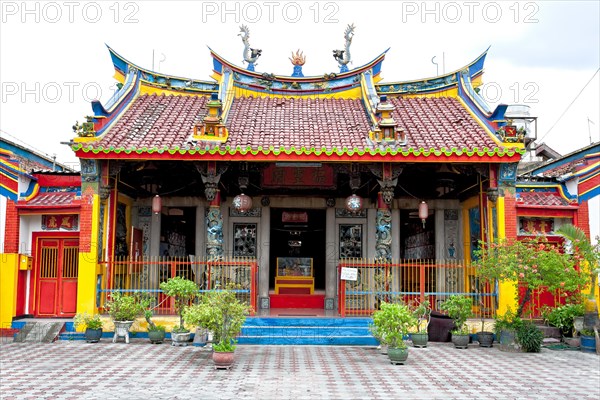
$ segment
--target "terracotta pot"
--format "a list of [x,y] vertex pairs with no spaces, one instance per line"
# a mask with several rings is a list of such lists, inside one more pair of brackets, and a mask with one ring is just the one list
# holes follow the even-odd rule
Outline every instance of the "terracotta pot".
[[212,358],[216,369],[230,369],[234,362],[234,352],[213,352]]

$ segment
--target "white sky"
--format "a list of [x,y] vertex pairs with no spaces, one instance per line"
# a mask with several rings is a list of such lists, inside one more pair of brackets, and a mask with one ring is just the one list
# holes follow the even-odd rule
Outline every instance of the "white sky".
[[[1,1],[0,6],[0,134],[11,140],[19,139],[43,153],[57,156],[59,162],[76,163],[72,150],[59,143],[73,138],[72,125],[91,113],[90,98],[99,97],[104,104],[114,90],[113,69],[105,43],[135,64],[151,69],[154,50],[155,71],[208,81],[213,67],[207,45],[231,62],[242,65],[242,42],[238,34],[241,23],[250,26],[252,48],[263,49],[256,71],[287,75],[293,73],[289,58],[291,51],[301,49],[308,58],[303,70],[305,75],[322,75],[327,72],[339,72],[331,50],[344,48],[343,32],[347,24],[354,23],[356,28],[351,50],[354,68],[363,65],[391,46],[381,70],[385,82],[429,77],[436,74],[436,66],[430,61],[435,55],[441,74],[445,57],[445,72],[461,68],[491,46],[485,65],[485,96],[491,105],[521,103],[531,105],[531,114],[538,117],[538,139],[548,133],[544,141],[563,155],[589,144],[600,140],[600,83],[597,71],[600,65],[600,10],[598,1],[509,1],[505,2],[467,1],[416,2],[300,1],[202,1]],[[556,121],[593,76],[587,87],[555,126]]]

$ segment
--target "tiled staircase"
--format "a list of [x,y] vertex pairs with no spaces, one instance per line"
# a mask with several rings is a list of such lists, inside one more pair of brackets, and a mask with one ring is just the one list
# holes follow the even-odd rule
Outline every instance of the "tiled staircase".
[[242,328],[242,333],[238,339],[239,344],[291,345],[350,345],[377,346],[378,342],[374,338],[369,331],[370,318],[328,318],[324,317],[310,318],[275,318],[249,317]]

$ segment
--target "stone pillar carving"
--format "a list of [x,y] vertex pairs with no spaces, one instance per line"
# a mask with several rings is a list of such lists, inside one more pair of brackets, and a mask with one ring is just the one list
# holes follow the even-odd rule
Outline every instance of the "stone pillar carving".
[[214,198],[211,202],[206,218],[206,255],[208,261],[212,261],[221,260],[223,257],[223,217],[220,206],[220,192],[217,190]]
[[391,229],[392,215],[389,207],[384,200],[383,194],[380,192],[378,195],[378,202],[376,218],[376,259],[377,259],[383,262],[387,262],[391,261],[392,255],[391,245],[392,243],[392,234]]

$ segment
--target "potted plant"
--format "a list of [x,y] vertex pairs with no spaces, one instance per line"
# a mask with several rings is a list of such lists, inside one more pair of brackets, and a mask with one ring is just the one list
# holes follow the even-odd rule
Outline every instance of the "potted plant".
[[500,350],[507,351],[511,350],[516,351],[520,350],[516,340],[516,332],[523,323],[522,319],[514,312],[509,308],[503,315],[498,314],[495,318],[495,323],[494,330],[500,346],[499,345]]
[[115,332],[113,338],[113,343],[116,343],[118,337],[124,337],[126,343],[129,343],[129,331],[136,318],[143,315],[149,303],[149,299],[143,299],[140,294],[129,295],[125,295],[118,291],[116,291],[111,293],[109,300],[106,301],[104,305],[105,309],[112,319],[115,327]]
[[584,313],[584,307],[582,303],[567,303],[569,304],[560,305],[556,307],[548,307],[543,310],[542,314],[545,322],[551,326],[560,329],[562,336],[564,342],[574,347],[579,347],[579,338],[574,336],[575,330],[574,324],[577,317],[583,317]]
[[480,319],[481,323],[481,327],[480,331],[476,332],[478,342],[480,347],[484,347],[488,348],[493,347],[494,337],[494,332],[485,330],[485,324],[486,322],[484,317],[482,313]]
[[416,325],[417,320],[407,305],[399,303],[392,303],[382,302],[379,310],[373,314],[373,321],[372,330],[378,334],[382,343],[388,346],[388,357],[393,365],[404,364],[408,357],[408,349],[403,337],[408,335],[409,330]]
[[199,326],[212,332],[213,338],[213,360],[216,369],[228,369],[233,365],[234,359],[234,353],[237,341],[236,337],[240,334],[247,315],[252,310],[246,303],[242,302],[236,297],[236,293],[233,286],[225,289],[214,289],[206,292],[199,298],[199,303],[194,305],[185,307],[183,314],[183,318],[188,325],[194,326]]
[[164,325],[156,324],[153,322],[151,318],[153,314],[151,310],[145,310],[145,318],[148,324],[148,337],[151,343],[156,344],[160,344],[164,341],[166,334],[166,328]]
[[75,315],[73,322],[76,328],[85,329],[85,338],[88,343],[97,343],[100,339],[102,335],[102,322],[99,314],[95,314],[91,315],[87,313],[79,313]]
[[431,308],[427,295],[423,301],[416,299],[413,302],[412,313],[416,320],[415,330],[416,331],[410,334],[412,342],[414,347],[418,347],[420,348],[427,347],[428,341],[428,327],[430,322]]
[[[590,330],[598,329],[600,323],[598,309],[595,294],[598,289],[596,285],[598,274],[600,274],[600,238],[596,236],[596,243],[592,244],[582,229],[570,224],[564,224],[556,232],[568,240],[570,245],[566,249],[568,253],[572,253],[573,258],[579,266],[582,271],[588,275],[588,292],[584,299],[584,314],[583,329]],[[600,345],[597,353],[600,353]]]
[[472,298],[462,295],[452,295],[440,305],[440,309],[445,312],[454,320],[455,328],[451,333],[451,339],[456,348],[467,348],[470,340],[470,336],[466,322],[468,318],[472,315]]
[[580,333],[581,337],[581,342],[580,347],[581,351],[595,353],[596,351],[596,335],[595,331],[587,329],[583,329]]
[[179,325],[174,327],[171,333],[172,343],[173,345],[184,346],[189,342],[191,335],[190,331],[184,325],[183,313],[184,309],[194,297],[198,294],[199,288],[193,281],[178,276],[167,279],[169,280],[160,284],[160,289],[167,295],[173,297],[175,310],[179,317]]

